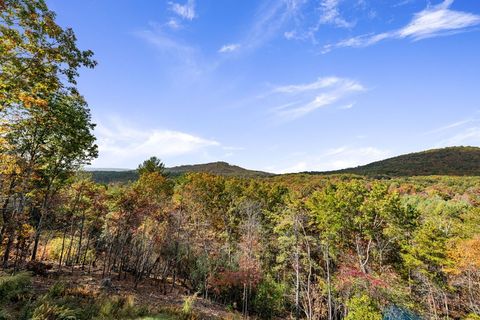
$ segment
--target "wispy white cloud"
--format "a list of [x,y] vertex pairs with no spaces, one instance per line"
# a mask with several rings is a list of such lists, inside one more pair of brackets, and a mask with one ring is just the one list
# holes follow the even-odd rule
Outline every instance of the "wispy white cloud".
[[272,92],[279,93],[294,93],[294,94],[312,91],[329,87],[332,87],[345,79],[334,77],[322,77],[324,78],[319,78],[315,81],[311,83],[280,86],[273,89]]
[[234,43],[232,44],[227,44],[222,46],[218,51],[220,53],[227,53],[232,52],[237,50],[241,47],[240,44]]
[[[317,35],[322,26],[326,25],[338,28],[352,28],[356,25],[356,21],[352,20],[350,21],[342,16],[341,5],[344,0],[320,0],[315,3],[316,8],[305,15],[305,10],[299,14],[295,15],[294,23],[295,25],[292,30],[284,32],[284,37],[288,40],[309,40],[314,44],[318,44]],[[366,7],[366,3],[362,0],[360,0],[354,5],[349,4],[349,6],[355,10],[359,9],[363,11]]]
[[134,32],[133,34],[155,48],[158,54],[164,57],[163,61],[168,61],[168,68],[172,70],[175,74],[175,78],[183,80],[194,79],[208,71],[211,68],[215,67],[205,62],[200,49],[191,45],[172,35],[165,30],[165,26],[159,25],[154,23],[150,23],[150,27],[145,29]]
[[338,148],[326,150],[321,154],[313,156],[303,155],[295,156],[292,158],[301,158],[297,160],[294,159],[290,160],[293,164],[288,164],[283,167],[270,167],[269,170],[276,173],[289,173],[307,171],[327,171],[348,168],[366,164],[376,161],[385,159],[391,155],[391,151],[370,146],[362,147],[343,146]]
[[339,107],[339,109],[346,110],[350,109],[354,107],[355,103],[348,103],[350,104],[343,105]]
[[480,126],[474,126],[472,127],[468,127],[439,142],[436,147],[458,146],[462,145],[464,146],[468,145],[475,146],[480,146]]
[[472,117],[457,121],[438,128],[432,130],[425,133],[425,135],[430,135],[434,134],[439,140],[435,147],[459,146],[460,145],[469,145],[480,146],[480,118],[478,118],[478,110]]
[[401,1],[397,3],[394,4],[393,7],[398,7],[406,5],[411,3],[415,1],[416,0],[405,0]]
[[183,19],[192,20],[196,17],[195,6],[195,0],[188,0],[185,4],[181,4],[172,2],[169,2],[170,8],[172,11]]
[[411,39],[415,41],[439,36],[468,31],[473,27],[480,24],[480,16],[472,13],[452,10],[450,8],[454,0],[445,0],[441,3],[434,6],[429,5],[427,8],[415,14],[412,20],[405,26],[396,30],[374,34],[367,34],[345,39],[333,44],[328,44],[323,47],[323,52],[326,53],[336,48],[349,47],[366,47],[387,39]]
[[315,43],[314,36],[319,30],[322,25],[332,25],[336,27],[347,28],[353,27],[356,23],[353,21],[347,21],[342,15],[340,9],[340,3],[344,0],[319,0],[314,11],[314,22],[308,21],[308,27],[297,28],[287,31],[281,29],[290,24],[301,24],[305,17],[305,7],[312,0],[264,0],[259,7],[250,28],[248,28],[243,40],[238,41],[243,51],[249,51],[257,48],[281,34],[287,39],[302,39],[300,40],[312,39]]
[[398,36],[402,38],[412,38],[416,40],[442,35],[454,31],[459,31],[475,25],[480,24],[480,16],[470,13],[450,10],[449,8],[453,2],[453,0],[445,0],[443,3],[426,9],[416,14],[411,22],[405,27],[398,31]]
[[329,24],[333,25],[337,27],[346,28],[350,28],[354,26],[356,22],[350,22],[345,20],[340,14],[339,7],[341,0],[323,0],[319,2],[322,13],[319,19],[319,24]]
[[377,43],[383,40],[388,39],[393,37],[393,33],[386,32],[385,33],[375,34],[370,34],[362,35],[345,39],[338,42],[334,44],[328,44],[323,46],[322,53],[327,53],[334,49],[338,48],[351,47],[357,48],[366,47]]
[[288,31],[284,32],[284,37],[288,40],[295,39],[296,37],[296,31],[292,30],[290,31]]
[[[309,0],[264,0],[260,5],[253,18],[251,25],[246,30],[246,32],[240,40],[235,42],[237,46],[235,50],[242,49],[243,52],[248,52],[256,49],[277,36],[282,33],[282,27],[293,18],[298,15],[304,4]],[[229,52],[228,50],[224,52]]]
[[177,30],[183,27],[182,26],[175,18],[170,18],[166,23],[167,26],[172,29]]
[[99,149],[99,158],[94,161],[93,166],[98,167],[131,167],[150,156],[158,156],[163,159],[167,158],[201,153],[208,148],[217,147],[221,147],[220,143],[214,140],[208,139],[192,134],[174,130],[162,129],[141,129],[133,126],[123,121],[117,119],[108,123],[98,122],[95,132]]
[[190,59],[194,55],[195,49],[187,44],[185,44],[178,40],[170,36],[165,32],[162,29],[158,24],[151,23],[150,28],[136,32],[134,34],[145,41],[154,46],[158,49],[163,53],[169,54],[173,55],[182,59]]
[[355,80],[345,78],[333,77],[322,77],[311,83],[295,84],[275,87],[270,93],[270,95],[280,95],[281,100],[285,103],[281,105],[273,107],[271,111],[284,120],[292,120],[306,115],[320,108],[329,106],[343,101],[352,94],[361,92],[367,90],[362,84]]
[[250,49],[253,49],[258,47],[276,35],[278,31],[284,24],[299,8],[300,3],[293,1],[278,0],[274,1],[268,1],[259,9],[254,18],[254,21],[247,34],[243,47]]
[[456,121],[443,126],[438,127],[432,130],[425,132],[424,136],[434,136],[437,142],[434,147],[443,147],[465,145],[471,145],[476,146],[480,145],[480,119],[478,115],[480,111],[476,111],[471,117]]
[[476,122],[479,120],[474,118],[469,118],[467,119],[466,119],[454,122],[444,126],[431,130],[425,133],[425,134],[429,135],[430,134],[435,134],[440,133],[451,130],[452,129],[464,126],[471,123]]

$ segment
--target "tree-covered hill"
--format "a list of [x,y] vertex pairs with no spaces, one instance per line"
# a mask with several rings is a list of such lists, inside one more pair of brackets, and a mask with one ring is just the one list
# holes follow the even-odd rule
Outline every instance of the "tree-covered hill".
[[[397,177],[443,175],[448,176],[480,176],[480,148],[476,147],[466,147],[461,146],[435,149],[414,153],[407,154],[375,162],[362,166],[333,171],[321,172],[306,172],[310,174],[353,174],[371,176],[390,176]],[[212,162],[212,163],[178,166],[164,169],[171,176],[176,176],[191,172],[202,173],[207,173],[224,176],[228,176],[248,178],[273,176],[274,174],[266,172],[246,169],[238,166],[229,164],[225,162]],[[138,179],[138,174],[136,170],[110,170],[97,170],[91,171],[94,181],[102,183],[134,181]]]
[[309,172],[316,174],[349,173],[372,176],[422,176],[437,175],[460,176],[480,176],[480,148],[476,147],[466,147],[460,146],[458,147],[450,147],[439,149],[435,149],[414,153],[407,154],[372,163],[362,166],[327,172]]
[[[235,165],[231,165],[225,162],[212,162],[212,163],[189,165],[185,165],[168,168],[165,168],[165,173],[172,177],[178,176],[187,173],[208,173],[223,176],[241,177],[245,178],[264,177],[272,176],[273,174],[261,171],[249,170]],[[90,171],[95,181],[101,183],[122,182],[120,183],[136,181],[139,177],[137,170],[116,170],[110,169],[108,170],[94,170]]]
[[220,162],[215,162],[203,164],[189,165],[178,166],[166,169],[165,172],[173,174],[181,174],[189,172],[201,172],[214,174],[226,176],[245,177],[264,177],[273,175],[267,172],[251,170],[240,167],[235,165],[231,165],[226,162],[218,161]]

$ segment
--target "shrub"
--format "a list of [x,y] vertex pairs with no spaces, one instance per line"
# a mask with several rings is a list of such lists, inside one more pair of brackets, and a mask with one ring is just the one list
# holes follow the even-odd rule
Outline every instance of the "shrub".
[[28,272],[21,272],[14,275],[8,275],[0,277],[0,304],[13,300],[22,300],[26,294],[30,291],[31,278],[31,274]]
[[11,319],[11,318],[8,312],[0,308],[0,320],[6,320]]
[[143,306],[135,306],[134,296],[129,295],[125,297],[119,297],[107,298],[101,301],[99,307],[99,313],[97,319],[119,319],[132,318],[140,316],[144,316],[148,314],[148,309]]
[[356,320],[360,319],[365,320],[382,320],[382,315],[378,307],[375,303],[369,296],[363,294],[361,295],[352,297],[347,303],[348,313],[344,320]]
[[65,282],[59,281],[57,282],[55,282],[49,289],[46,295],[48,297],[46,298],[54,299],[63,296],[66,290],[66,286]]
[[193,311],[193,307],[197,298],[197,294],[195,293],[194,295],[185,297],[184,302],[182,308],[182,314],[186,316],[188,316],[192,315]]
[[75,320],[77,319],[74,311],[66,307],[62,306],[55,305],[48,301],[45,301],[38,306],[34,309],[31,320]]
[[269,275],[259,284],[255,297],[253,301],[253,307],[255,312],[263,319],[270,319],[281,314],[284,310],[284,298],[286,291],[286,286],[283,284],[275,282]]

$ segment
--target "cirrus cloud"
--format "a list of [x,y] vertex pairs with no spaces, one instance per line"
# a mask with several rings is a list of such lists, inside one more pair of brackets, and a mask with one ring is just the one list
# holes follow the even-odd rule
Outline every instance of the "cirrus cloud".
[[235,51],[239,49],[240,48],[240,44],[233,43],[231,44],[227,44],[222,46],[218,51],[220,53],[226,53]]
[[195,6],[195,0],[188,0],[184,5],[177,3],[169,2],[170,7],[171,8],[169,9],[182,18],[188,20],[192,20],[196,17]]
[[[271,98],[277,97],[282,101],[281,105],[271,108],[272,112],[284,120],[292,120],[306,115],[320,108],[336,104],[342,102],[352,95],[367,90],[359,81],[346,78],[334,77],[320,77],[315,81],[310,83],[286,85],[276,87],[267,95]],[[353,101],[343,105],[353,106]]]
[[359,48],[366,47],[387,39],[411,39],[415,41],[435,37],[468,31],[475,26],[480,25],[480,16],[472,13],[457,11],[449,9],[454,0],[445,0],[441,3],[434,6],[429,6],[425,9],[415,14],[410,22],[405,26],[396,30],[386,32],[362,35],[345,39],[333,44],[328,44],[324,46],[322,52],[326,53],[336,48],[351,47]]

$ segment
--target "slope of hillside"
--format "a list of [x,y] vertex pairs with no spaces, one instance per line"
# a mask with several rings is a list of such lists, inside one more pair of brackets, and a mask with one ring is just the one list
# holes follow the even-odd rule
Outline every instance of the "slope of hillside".
[[[435,149],[414,153],[407,154],[375,162],[362,166],[333,171],[321,172],[304,172],[304,173],[321,175],[334,174],[354,174],[370,176],[393,176],[391,177],[440,175],[453,176],[480,176],[480,148],[476,147],[447,147],[449,148]],[[225,162],[212,162],[212,163],[178,166],[164,169],[171,176],[176,176],[191,172],[204,172],[218,175],[250,178],[275,176],[273,174],[261,171],[249,170],[235,165],[231,165]],[[115,171],[93,170],[90,172],[96,182],[104,183],[133,181],[138,178],[138,174],[136,170],[124,171]]]
[[92,175],[93,180],[98,183],[104,183],[106,184],[114,182],[124,183],[128,182],[132,182],[138,179],[138,174],[136,170],[122,171],[111,171],[95,170],[91,170],[87,171]]
[[[204,172],[218,175],[250,178],[257,177],[266,177],[274,175],[266,172],[250,170],[223,162],[212,162],[212,163],[178,166],[164,169],[166,173],[171,176],[176,176],[191,172]],[[139,178],[136,170],[120,171],[104,170],[96,169],[88,171],[92,174],[94,181],[101,183],[124,182],[134,181]]]
[[375,162],[362,166],[334,171],[326,172],[309,172],[315,174],[325,174],[350,173],[362,175],[375,176],[383,175],[392,176],[416,176],[439,175],[462,176],[480,176],[480,148],[476,147],[462,147],[450,147],[439,149],[435,149],[414,153],[407,154]]
[[181,174],[189,172],[203,172],[226,176],[249,177],[263,177],[272,176],[272,174],[267,172],[250,170],[235,165],[231,165],[225,162],[219,161],[220,162],[215,162],[203,164],[189,165],[178,166],[166,169],[167,173],[177,174]]

